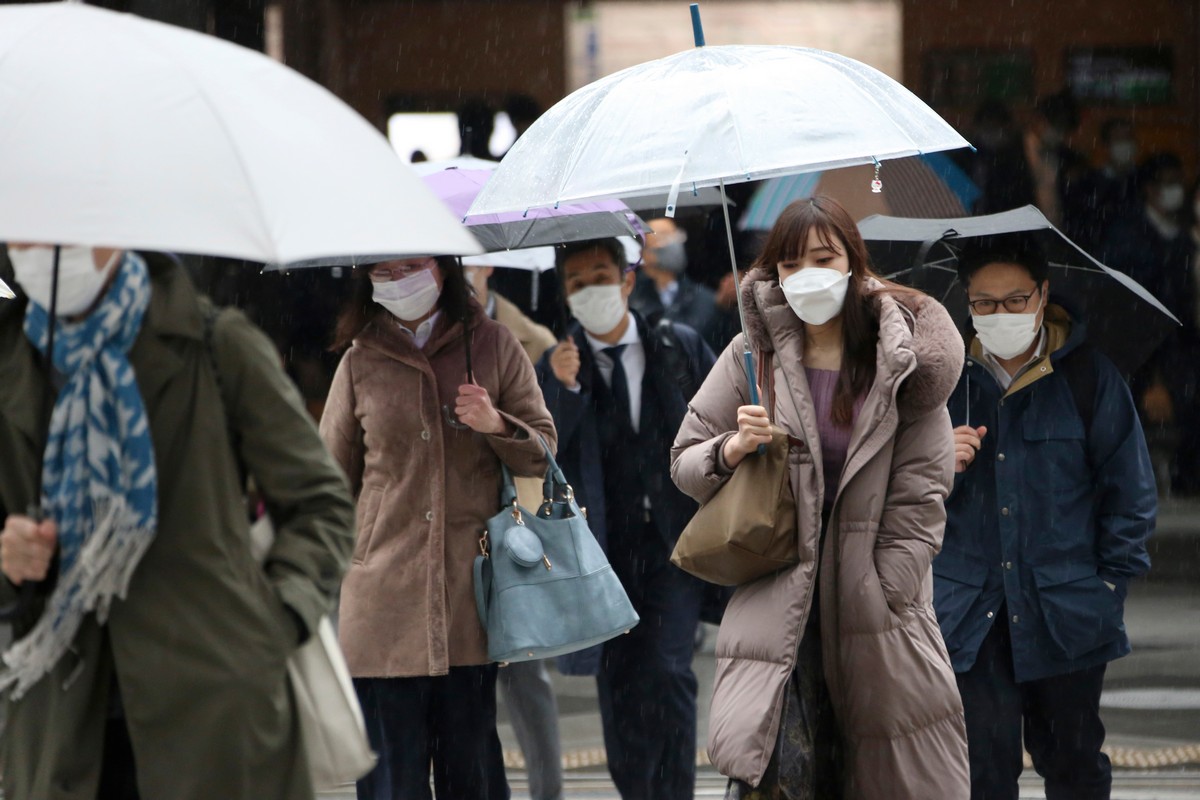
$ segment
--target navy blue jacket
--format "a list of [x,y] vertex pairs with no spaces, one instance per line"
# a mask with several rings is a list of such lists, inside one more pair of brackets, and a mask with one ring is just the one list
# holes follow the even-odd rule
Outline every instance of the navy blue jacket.
[[1089,429],[1077,409],[1071,386],[1059,367],[1086,339],[1085,326],[1073,323],[1061,309],[1051,305],[1047,311],[1048,355],[1015,380],[1006,394],[981,360],[978,344],[974,343],[959,383],[948,404],[954,426],[988,427],[975,461],[958,477],[947,503],[948,518],[942,551],[933,563],[936,613],[956,672],[969,670],[997,612],[1008,614],[1016,681],[1026,682],[1098,665],[1130,653],[1122,609],[1129,579],[1149,570],[1146,542],[1154,528],[1158,499],[1149,456],[1131,393],[1112,362],[1090,347],[1074,356],[1094,359],[1095,390],[1092,421]]
[[698,333],[714,352],[720,352],[728,343],[729,339],[721,340],[724,331],[716,304],[714,291],[682,275],[678,276],[678,292],[671,305],[664,308],[657,286],[646,274],[639,274],[634,290],[630,298],[630,307],[640,314],[652,324],[663,318],[688,326]]
[[[574,490],[577,501],[587,509],[589,527],[602,546],[607,548],[609,510],[606,506],[604,463],[594,389],[603,381],[582,328],[575,322],[569,332],[579,347],[581,359],[578,393],[569,390],[556,378],[550,365],[551,350],[540,361],[536,369],[546,403],[559,435],[557,460]],[[697,503],[676,487],[670,476],[670,449],[687,409],[687,402],[655,335],[641,316],[633,312],[646,357],[646,366],[642,389],[643,409],[654,399],[659,405],[658,423],[653,431],[647,430],[653,441],[650,447],[661,463],[661,471],[644,487],[652,508],[654,521],[667,546],[672,549],[676,540],[697,509]],[[673,324],[673,329],[685,355],[695,388],[701,385],[715,361],[715,356],[696,331],[682,324]],[[594,674],[599,659],[598,648],[561,658],[559,667],[569,674]],[[638,502],[639,498],[629,498],[630,503]]]

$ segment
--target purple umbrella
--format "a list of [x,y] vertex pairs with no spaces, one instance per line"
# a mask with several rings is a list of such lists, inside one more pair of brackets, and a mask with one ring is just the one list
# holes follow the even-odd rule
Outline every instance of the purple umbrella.
[[599,238],[619,236],[641,237],[647,228],[625,203],[618,200],[593,201],[550,208],[537,208],[522,212],[508,212],[468,216],[467,211],[493,173],[491,168],[467,168],[451,165],[422,175],[426,184],[469,229],[486,251],[492,252],[526,248]]

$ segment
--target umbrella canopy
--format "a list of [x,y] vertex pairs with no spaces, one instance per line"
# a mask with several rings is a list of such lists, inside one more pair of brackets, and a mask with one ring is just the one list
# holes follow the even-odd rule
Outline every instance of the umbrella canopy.
[[76,3],[43,3],[0,7],[0,240],[111,246],[219,255],[272,263],[304,262],[351,263],[401,255],[481,252],[475,241],[397,157],[379,131],[325,89],[263,55],[200,33]]
[[[860,62],[824,51],[793,46],[704,46],[625,69],[575,91],[546,112],[519,138],[472,208],[472,213],[492,213],[611,197],[625,198],[654,193],[668,194],[667,213],[673,213],[677,196],[697,188],[846,166],[969,146],[950,125],[899,83]],[[645,126],[629,120],[653,120]]]
[[[488,266],[519,269],[536,272],[544,272],[555,268],[555,248],[550,245],[524,249],[492,252],[481,255],[462,258],[463,266]],[[623,247],[626,260],[630,264],[637,264],[641,257],[641,247],[639,239],[629,236],[616,237]]]
[[826,194],[838,200],[856,221],[877,214],[894,216],[940,218],[965,216],[980,192],[975,185],[943,152],[890,161],[881,171],[882,191],[872,192],[873,166],[865,165],[828,171],[807,173],[770,179],[757,189],[739,223],[742,230],[770,230],[784,209],[793,201]]
[[987,216],[945,219],[922,219],[875,216],[858,224],[878,270],[888,278],[923,290],[943,302],[964,330],[971,318],[965,290],[957,280],[957,254],[974,240],[1006,234],[1024,234],[1034,238],[1050,262],[1050,296],[1064,298],[1073,313],[1088,325],[1089,341],[1107,355],[1126,375],[1135,371],[1179,322],[1151,293],[1127,275],[1098,262],[1059,231],[1033,205]]
[[461,218],[485,250],[492,251],[510,250],[613,236],[639,236],[645,229],[631,210],[619,200],[594,201],[514,212],[468,216],[468,209],[492,176],[496,163],[475,159],[483,168],[464,168],[456,166],[425,172],[422,178],[428,188],[457,216]]

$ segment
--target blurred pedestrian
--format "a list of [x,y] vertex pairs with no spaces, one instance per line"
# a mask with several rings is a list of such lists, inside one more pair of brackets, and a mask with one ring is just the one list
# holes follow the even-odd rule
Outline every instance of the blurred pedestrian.
[[691,664],[701,602],[702,583],[668,562],[675,542],[697,507],[669,481],[670,447],[691,393],[704,380],[714,356],[695,331],[678,323],[652,329],[641,315],[627,308],[635,280],[618,239],[571,243],[557,250],[557,266],[574,319],[567,338],[541,360],[538,371],[546,401],[563,436],[559,461],[588,515],[589,526],[599,540],[642,621],[630,633],[559,661],[566,674],[596,674],[609,771],[623,800],[692,800],[695,780],[697,681]]
[[1137,145],[1133,122],[1124,116],[1106,119],[1100,129],[1100,139],[1103,150],[1103,162],[1085,176],[1076,196],[1080,207],[1069,216],[1066,231],[1069,238],[1093,255],[1100,253],[1104,236],[1110,225],[1133,212],[1140,202],[1137,190]]
[[975,334],[968,342],[968,363],[949,404],[955,428],[957,479],[947,504],[948,518],[943,550],[934,563],[935,603],[965,708],[971,764],[972,800],[1016,797],[1025,748],[1045,783],[1046,797],[1079,800],[1110,797],[1111,767],[1101,748],[1105,735],[1098,707],[1107,663],[1131,652],[1122,612],[1129,581],[1149,569],[1146,542],[1154,527],[1156,499],[1153,471],[1131,394],[1114,365],[1087,343],[1086,327],[1052,299],[1046,259],[1030,240],[999,236],[966,249],[959,257],[959,279],[968,294]]
[[505,102],[504,109],[514,129],[517,139],[542,115],[542,106],[531,96],[524,93],[516,93],[508,97]]
[[1181,160],[1173,153],[1153,153],[1138,168],[1139,204],[1133,211],[1109,225],[1100,252],[1100,261],[1133,277],[1160,300],[1182,323],[1134,378],[1133,389],[1146,424],[1175,427],[1177,444],[1172,467],[1172,490],[1188,493],[1200,490],[1200,475],[1196,470],[1196,445],[1200,440],[1200,419],[1186,412],[1194,398],[1200,367],[1193,358],[1192,344],[1198,339],[1196,309],[1199,293],[1193,269],[1194,246],[1187,225],[1187,194]]
[[1080,116],[1077,104],[1069,91],[1064,90],[1042,98],[1037,102],[1035,123],[1025,134],[1025,150],[1034,183],[1035,204],[1052,223],[1061,228],[1068,230],[1074,226],[1076,218],[1086,214],[1086,199],[1081,193],[1088,169],[1087,160],[1069,144],[1070,138],[1079,127]]
[[473,586],[473,563],[486,522],[499,509],[501,460],[517,475],[542,475],[547,465],[542,442],[553,449],[557,437],[526,354],[510,331],[489,319],[470,293],[458,259],[426,257],[391,261],[360,269],[354,294],[338,321],[334,347],[344,349],[321,424],[321,434],[348,476],[358,504],[358,528],[353,558],[341,591],[339,636],[380,764],[357,784],[360,800],[428,799],[431,761],[436,796],[442,800],[497,800],[489,785],[496,743],[495,664],[488,661],[486,633],[477,614]]
[[484,100],[473,98],[464,102],[457,111],[458,125],[460,137],[460,155],[489,160],[494,158],[490,148],[490,141],[495,127],[495,110]]
[[[15,798],[295,798],[313,798],[286,660],[326,614],[352,546],[352,505],[344,478],[328,454],[269,340],[235,311],[218,312],[195,292],[182,267],[165,257],[99,247],[63,246],[60,256],[56,319],[50,319],[52,247],[9,243],[9,252],[23,299],[0,302],[0,511],[6,517],[0,539],[0,604],[8,605],[29,582],[37,582],[36,601],[14,621],[17,642],[6,654],[0,685],[8,689],[9,722],[4,742],[4,796]],[[261,567],[251,552],[244,479],[248,474],[266,500],[277,536]],[[42,401],[51,381],[56,398],[47,440]],[[50,375],[42,358],[51,324],[56,332]],[[40,505],[42,518],[23,515]]]
[[789,473],[797,511],[800,563],[738,588],[726,611],[717,643],[717,670],[709,726],[709,753],[715,766],[731,779],[726,798],[784,798],[965,798],[969,772],[961,706],[932,607],[930,565],[941,544],[945,519],[943,501],[952,485],[953,437],[945,404],[961,368],[961,339],[944,307],[915,291],[884,282],[870,269],[865,245],[850,215],[833,199],[819,196],[790,204],[779,217],[742,289],[749,345],[769,379],[765,398],[774,408],[749,403],[741,336],[733,340],[692,402],[673,449],[673,479],[701,503],[711,498],[744,460],[771,439],[771,419],[790,435]]
[[[511,663],[499,670],[498,683],[516,736],[525,758],[531,800],[561,800],[563,784],[557,702],[544,660]],[[475,298],[484,309],[487,316],[503,325],[517,338],[532,364],[536,364],[548,349],[557,344],[553,334],[546,328],[533,322],[508,300],[491,290],[489,283],[493,266],[465,266],[464,274]],[[524,509],[536,511],[543,503],[543,479],[539,477],[519,477],[514,480],[518,494],[518,502]],[[493,757],[499,761],[492,771],[494,786],[504,779],[503,753],[498,747]]]
[[998,100],[987,100],[980,104],[973,117],[971,140],[976,148],[974,152],[963,150],[952,154],[981,192],[973,208],[974,214],[991,214],[1034,203],[1035,199],[1031,168],[1025,154],[1022,136],[1007,105]]
[[[740,318],[737,305],[736,285],[732,273],[726,273],[720,281],[714,293],[714,299],[717,312],[717,318],[714,327],[714,337],[722,343],[720,347],[716,352],[723,350],[741,330]],[[739,279],[745,276],[747,270],[743,269],[739,271]]]
[[641,314],[652,325],[663,319],[684,324],[701,334],[710,348],[719,349],[725,344],[717,341],[719,337],[717,312],[713,290],[690,279],[686,273],[688,262],[685,246],[687,235],[672,219],[660,218],[647,222],[652,231],[646,238],[642,253],[641,274],[637,276],[635,287],[630,299],[630,306]]

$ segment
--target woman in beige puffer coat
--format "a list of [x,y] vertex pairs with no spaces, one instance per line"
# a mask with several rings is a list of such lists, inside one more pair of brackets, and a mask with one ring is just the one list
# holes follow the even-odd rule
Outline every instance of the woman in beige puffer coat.
[[692,402],[674,446],[672,475],[679,487],[702,503],[714,496],[740,462],[768,440],[769,418],[790,435],[790,483],[796,502],[799,564],[739,587],[726,612],[717,643],[717,671],[709,727],[711,761],[731,780],[728,798],[831,798],[951,800],[969,795],[967,750],[961,702],[932,607],[931,561],[940,548],[953,472],[953,438],[945,404],[962,370],[962,340],[943,306],[919,293],[881,281],[872,274],[862,239],[848,214],[832,199],[819,197],[794,203],[781,215],[742,291],[749,344],[774,391],[774,409],[750,405],[742,358],[743,338],[735,337]]

